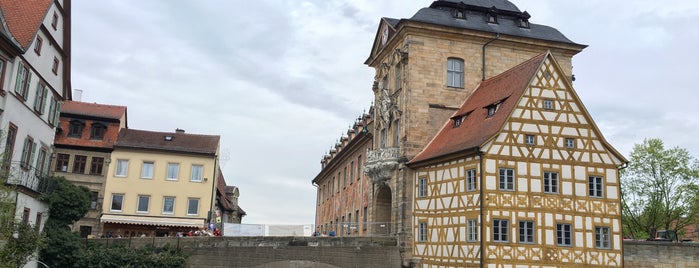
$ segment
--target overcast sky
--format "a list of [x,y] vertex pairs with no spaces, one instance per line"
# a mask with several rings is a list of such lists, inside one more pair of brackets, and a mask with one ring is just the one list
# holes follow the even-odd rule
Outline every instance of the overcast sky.
[[[221,135],[222,168],[228,184],[240,187],[240,204],[248,214],[242,223],[293,224],[314,223],[316,188],[310,183],[320,170],[320,159],[372,101],[373,70],[363,63],[368,56],[381,17],[408,18],[433,1],[318,0],[302,1],[285,0],[221,1],[120,0],[102,1],[73,0],[72,86],[83,90],[82,101],[128,106],[128,128],[169,132],[181,127],[189,133]],[[686,147],[694,157],[699,155],[699,109],[696,82],[698,55],[696,45],[699,41],[699,2],[676,0],[605,1],[513,0],[520,10],[530,12],[532,23],[552,26],[572,40],[590,46],[573,58],[574,87],[606,138],[618,151],[627,156],[635,143],[650,137],[662,138],[668,146]]]

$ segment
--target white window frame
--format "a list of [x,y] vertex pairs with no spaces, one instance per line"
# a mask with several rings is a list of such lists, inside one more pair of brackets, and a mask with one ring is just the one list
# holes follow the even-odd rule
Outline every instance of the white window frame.
[[424,178],[418,178],[418,183],[417,196],[420,197],[426,197],[427,195],[427,178],[422,177]]
[[[117,212],[122,212],[124,207],[124,200],[125,202],[124,194],[118,193],[113,193],[110,205],[110,211]],[[114,208],[115,204],[115,199],[116,197],[120,197],[120,207],[117,209]]]
[[588,177],[588,194],[590,197],[603,198],[604,196],[604,181],[603,177],[599,176],[594,176],[594,175]]
[[557,172],[544,171],[543,174],[543,181],[544,193],[548,193],[555,194],[559,193],[559,177]]
[[[171,180],[175,181],[179,179],[179,170],[180,166],[179,163],[168,163],[167,167],[167,171],[166,180]],[[173,168],[174,166],[174,170]]]
[[[150,199],[150,195],[138,195],[138,199],[136,211],[138,213],[148,213],[149,211]],[[145,201],[145,210],[142,210],[141,207],[143,205],[144,199]]]
[[611,248],[610,229],[611,228],[607,227],[596,226],[595,229],[595,247],[599,249],[609,249]]
[[[200,198],[188,198],[187,207],[187,215],[193,216],[195,215],[199,215]],[[193,214],[191,210],[193,201],[196,201],[196,210]]]
[[476,173],[476,169],[468,169],[470,170],[466,170],[466,191],[476,191],[478,186]]
[[548,110],[554,110],[554,108],[553,101],[549,99],[544,99],[543,102],[543,109]]
[[447,58],[447,86],[454,88],[464,88],[464,66],[465,68],[464,60],[459,58]]
[[144,179],[152,179],[154,175],[154,170],[155,166],[154,165],[154,161],[143,161],[142,163],[141,178]]
[[115,177],[127,177],[128,175],[128,170],[129,160],[123,159],[118,159],[115,168]]
[[418,231],[418,242],[426,242],[427,240],[427,222],[419,222]]
[[[163,200],[162,214],[174,214],[176,201],[176,197],[172,196],[165,196],[164,195]],[[167,200],[172,200],[172,204],[171,211],[167,211],[166,208],[166,206],[168,202]]]
[[556,237],[557,245],[562,246],[571,246],[572,244],[572,224],[560,223],[556,225]]
[[535,238],[535,226],[534,221],[530,221],[524,220],[526,221],[519,221],[519,242],[522,243],[531,244],[535,243],[536,239]]
[[478,241],[478,223],[476,219],[471,219],[466,221],[466,241],[469,242],[473,242]]
[[509,220],[503,219],[494,219],[493,222],[493,241],[496,242],[509,242],[509,228],[510,228],[509,224]]
[[514,169],[510,168],[500,168],[499,171],[499,190],[514,191],[515,189],[515,182],[514,173],[515,175]]
[[[195,182],[201,182],[203,178],[204,168],[204,166],[203,165],[193,164],[191,168],[190,181]],[[195,170],[197,170],[198,169],[200,171],[199,174],[195,174]],[[198,177],[194,176],[197,175],[198,175]]]

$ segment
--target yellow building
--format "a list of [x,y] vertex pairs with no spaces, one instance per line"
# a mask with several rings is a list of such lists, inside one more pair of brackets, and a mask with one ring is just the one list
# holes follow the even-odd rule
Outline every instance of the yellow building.
[[217,160],[220,138],[216,135],[187,134],[178,129],[175,133],[157,132],[129,129],[122,129],[114,146],[104,191],[103,213],[101,219],[105,236],[163,236],[208,227],[210,215],[215,215],[213,204],[215,196],[216,179],[219,171]]
[[482,82],[425,148],[407,164],[415,170],[413,216],[414,257],[419,259],[422,267],[538,267],[623,267],[619,170],[627,161],[607,143],[574,90],[571,83],[550,52],[545,52],[509,70]]

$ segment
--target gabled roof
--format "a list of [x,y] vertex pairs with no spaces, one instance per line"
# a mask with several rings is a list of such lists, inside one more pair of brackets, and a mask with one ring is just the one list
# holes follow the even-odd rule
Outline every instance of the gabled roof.
[[181,132],[158,132],[123,128],[120,132],[114,147],[141,149],[149,149],[176,152],[215,155],[218,151],[220,136],[215,135],[188,134]]
[[228,199],[229,195],[233,195],[237,191],[239,191],[236,186],[228,186],[225,181],[223,174],[219,168],[217,183],[217,194],[221,207],[225,211],[238,211],[241,215],[245,215],[247,213],[238,205],[234,204]]
[[37,33],[42,22],[45,17],[52,2],[51,0],[0,0],[0,11],[10,33],[22,48],[26,50],[29,46]]
[[[452,118],[464,117],[459,127],[453,127],[453,120],[448,120],[441,130],[423,150],[410,160],[410,164],[416,163],[451,154],[462,152],[479,147],[494,135],[498,133],[516,105],[519,98],[527,87],[532,78],[550,52],[545,52],[481,83],[455,114]],[[490,106],[498,106],[495,114],[489,117],[487,113]]]
[[74,101],[66,100],[61,108],[61,114],[65,114],[82,115],[95,117],[109,119],[121,119],[123,115],[125,117],[127,111],[127,107],[125,106],[109,105],[103,104]]

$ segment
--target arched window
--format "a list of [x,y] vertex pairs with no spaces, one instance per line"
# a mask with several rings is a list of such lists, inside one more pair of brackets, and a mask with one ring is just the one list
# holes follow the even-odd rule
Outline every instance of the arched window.
[[98,123],[93,123],[91,126],[91,132],[90,139],[103,139],[104,136],[107,128],[104,124]]
[[449,87],[464,88],[463,80],[464,82],[464,60],[457,58],[448,58],[447,67],[447,86]]
[[85,124],[83,121],[77,120],[71,120],[69,124],[69,128],[68,135],[70,137],[75,137],[80,138],[82,135],[82,131]]

